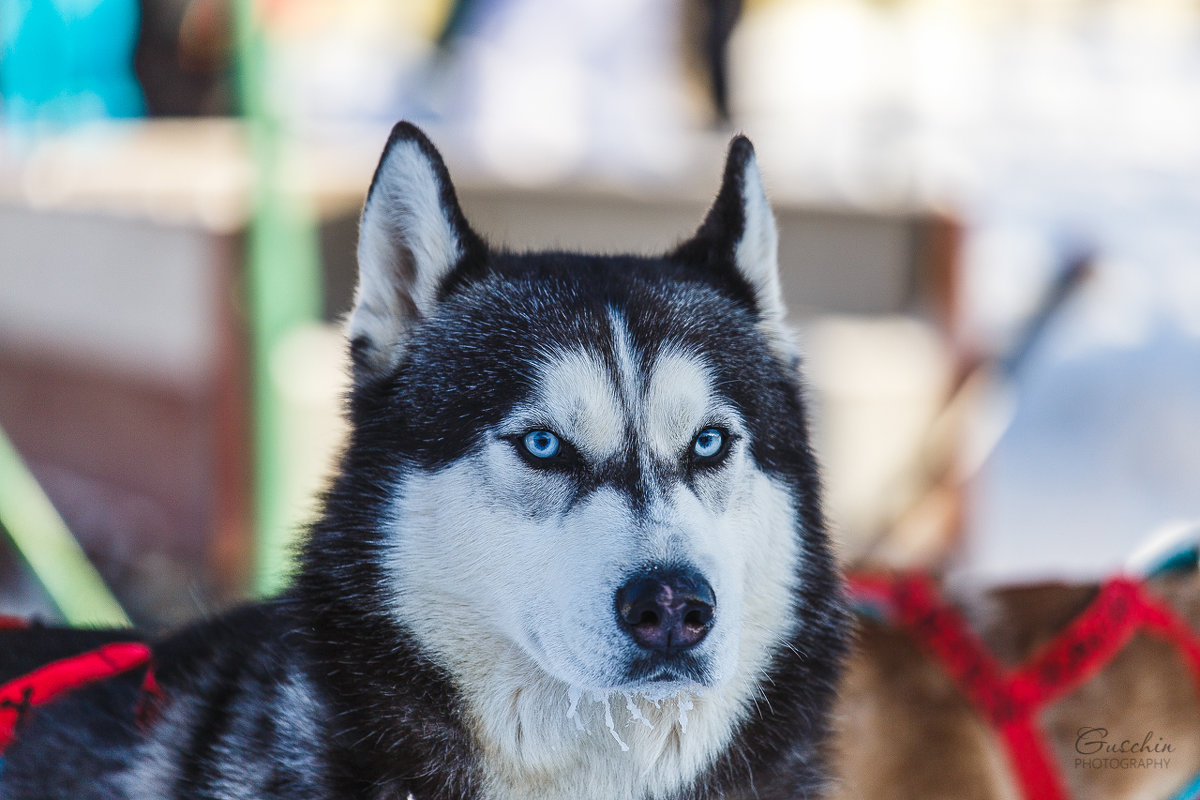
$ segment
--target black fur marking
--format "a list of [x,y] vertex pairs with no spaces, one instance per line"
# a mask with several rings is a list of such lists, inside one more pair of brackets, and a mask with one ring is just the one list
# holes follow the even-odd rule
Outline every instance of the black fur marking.
[[351,363],[356,373],[361,375],[368,369],[370,352],[372,345],[370,339],[363,335],[359,335],[352,339],[349,346],[349,350]]
[[[627,447],[619,454],[579,475],[577,486],[571,505],[582,501],[602,487],[613,489],[627,499],[632,512],[639,517],[647,513],[653,490],[653,479],[642,463],[632,447]],[[631,436],[630,432],[621,432],[628,442]]]
[[238,678],[236,666],[229,663],[219,663],[214,666],[216,670],[212,694],[199,716],[198,723],[192,728],[189,744],[184,751],[188,755],[181,765],[175,789],[176,796],[187,797],[194,793],[202,797],[209,796],[209,764],[214,760],[216,747],[226,737],[237,697],[244,688]]

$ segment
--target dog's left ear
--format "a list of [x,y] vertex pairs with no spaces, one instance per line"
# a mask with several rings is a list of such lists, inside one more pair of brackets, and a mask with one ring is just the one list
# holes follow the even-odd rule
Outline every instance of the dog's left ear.
[[358,247],[359,280],[348,328],[356,378],[385,375],[397,366],[410,328],[433,311],[453,271],[463,263],[479,261],[486,247],[464,219],[447,169],[439,153],[420,129],[403,121],[393,128],[374,176],[361,217]]
[[721,187],[703,222],[693,238],[681,245],[674,255],[678,258],[711,269],[733,268],[749,290],[763,328],[774,342],[786,337],[781,324],[786,309],[783,304],[778,265],[778,235],[774,217],[767,199],[751,142],[744,136],[738,135],[730,143]]

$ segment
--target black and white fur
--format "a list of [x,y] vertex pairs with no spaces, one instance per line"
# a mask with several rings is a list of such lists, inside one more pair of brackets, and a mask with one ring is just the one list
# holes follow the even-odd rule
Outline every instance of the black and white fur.
[[[733,140],[719,195],[695,236],[662,257],[507,252],[489,247],[467,224],[440,156],[421,132],[404,122],[393,130],[370,190],[360,226],[358,295],[349,323],[354,382],[348,406],[352,434],[320,518],[306,537],[293,587],[281,598],[201,624],[155,646],[164,698],[153,725],[143,732],[133,724],[136,680],[112,681],[35,713],[10,749],[0,785],[4,798],[434,798],[620,800],[648,798],[797,798],[817,796],[823,785],[821,749],[846,632],[838,579],[828,546],[793,349],[784,326],[774,224],[748,139]],[[647,651],[622,623],[614,597],[636,577],[680,569],[711,586],[712,614],[699,642],[683,650]],[[522,450],[521,437],[532,429],[554,431],[571,451],[550,469]],[[691,450],[699,431],[723,430],[728,446],[719,460],[699,462]]]

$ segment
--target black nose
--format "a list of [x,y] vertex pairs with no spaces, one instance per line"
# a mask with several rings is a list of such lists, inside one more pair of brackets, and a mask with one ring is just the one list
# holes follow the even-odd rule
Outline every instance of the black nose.
[[637,575],[618,590],[616,597],[617,613],[622,626],[640,647],[657,652],[668,653],[685,650],[698,644],[711,628],[715,604],[715,596],[709,583],[694,570],[686,569],[652,570]]

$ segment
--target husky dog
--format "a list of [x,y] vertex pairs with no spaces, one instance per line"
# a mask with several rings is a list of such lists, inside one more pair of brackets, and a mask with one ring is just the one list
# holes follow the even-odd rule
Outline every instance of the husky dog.
[[372,183],[361,219],[358,291],[349,327],[354,383],[347,403],[352,432],[319,518],[307,536],[292,587],[283,597],[206,622],[153,646],[161,693],[152,722],[134,725],[137,680],[112,680],[31,713],[8,754],[0,788],[4,798],[418,798],[625,800],[648,798],[803,798],[821,793],[822,747],[846,635],[840,583],[830,554],[792,343],[783,324],[776,230],[748,139],[733,139],[719,195],[695,236],[661,257],[508,252],[490,247],[468,226],[439,153],[419,130],[402,122],[393,130]]

